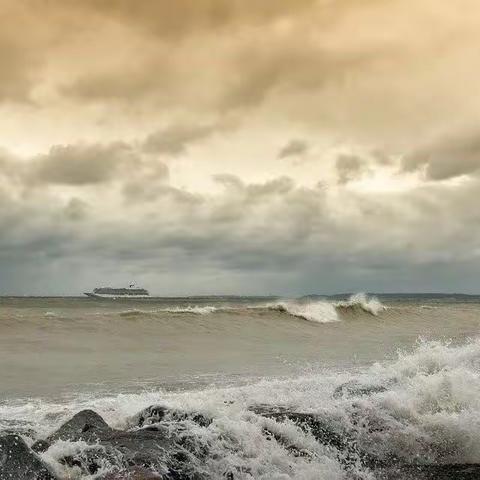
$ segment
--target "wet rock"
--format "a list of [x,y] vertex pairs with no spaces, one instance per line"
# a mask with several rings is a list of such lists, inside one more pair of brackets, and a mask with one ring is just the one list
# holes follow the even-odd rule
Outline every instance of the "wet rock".
[[75,454],[67,455],[57,461],[70,468],[76,467],[85,475],[96,475],[105,467],[118,473],[105,478],[120,479],[126,478],[139,479],[161,478],[165,480],[197,480],[203,478],[195,472],[194,466],[199,458],[205,458],[208,453],[204,445],[200,445],[193,436],[189,434],[184,422],[191,421],[203,426],[210,425],[211,419],[199,414],[173,410],[158,406],[151,406],[138,414],[135,419],[136,426],[128,430],[118,430],[111,428],[95,411],[87,410],[79,412],[45,440],[38,440],[34,445],[37,452],[45,451],[58,440],[77,442],[82,441],[89,445]]
[[56,480],[55,476],[48,467],[27,445],[22,438],[16,435],[7,435],[0,438],[0,480]]
[[83,449],[78,453],[74,455],[68,455],[59,459],[60,463],[71,468],[76,467],[82,472],[87,475],[95,475],[103,468],[108,466],[112,468],[122,465],[122,462],[118,462],[118,458],[113,451],[109,451],[101,445],[93,445],[84,449]]
[[344,432],[338,432],[329,421],[318,415],[306,413],[284,412],[276,412],[262,415],[280,422],[288,420],[294,423],[303,430],[309,432],[320,443],[334,447],[341,450],[349,447],[348,442]]
[[405,465],[387,469],[380,470],[374,473],[379,480],[476,480],[480,479],[480,464],[448,464],[444,465]]
[[164,467],[168,457],[167,453],[175,450],[174,438],[170,437],[167,430],[151,430],[142,429],[131,431],[114,431],[110,434],[102,436],[101,445],[110,450],[114,450],[120,453],[124,462],[128,465],[160,469]]
[[211,424],[212,420],[204,415],[194,412],[194,413],[170,409],[167,407],[160,405],[151,405],[140,412],[132,420],[133,424],[139,427],[143,427],[147,425],[151,425],[167,421],[173,421],[177,422],[182,421],[189,420],[201,426],[206,427]]
[[50,448],[51,444],[51,443],[45,440],[40,439],[33,443],[31,447],[32,450],[37,453],[42,453],[46,451]]
[[[364,465],[370,467],[376,467],[382,464],[380,460],[359,448],[356,437],[353,433],[341,428],[335,423],[333,419],[317,414],[290,412],[274,412],[261,414],[278,422],[290,421],[304,431],[310,434],[320,443],[337,451],[336,457],[347,469],[358,464],[359,460]],[[308,456],[308,452],[298,449],[294,446],[290,446],[286,449],[292,450],[299,456]],[[281,440],[275,436],[276,440],[283,444]]]
[[[151,407],[147,412],[143,411],[138,416],[138,423],[142,424],[143,428],[136,427],[126,431],[111,429],[99,415],[91,411],[82,411],[59,428],[47,441],[54,441],[58,439],[74,441],[81,440],[91,444],[91,448],[85,449],[76,455],[65,457],[59,461],[67,466],[80,468],[83,473],[88,475],[95,474],[106,464],[120,472],[122,476],[112,478],[143,478],[138,476],[138,471],[161,472],[165,480],[178,480],[200,478],[193,475],[191,454],[188,450],[188,437],[185,433],[184,429],[180,429],[181,435],[176,434],[176,429],[169,428],[160,422],[150,425],[150,421],[156,422],[164,418],[165,414],[161,409]],[[150,476],[145,478],[158,478]],[[175,414],[170,420],[175,419]]]
[[133,467],[125,471],[116,473],[110,473],[103,477],[102,476],[102,480],[155,480],[164,479],[165,477],[148,469],[142,468]]
[[159,405],[153,405],[146,408],[140,412],[133,418],[133,422],[136,426],[141,427],[158,423],[163,420],[169,411],[167,407]]
[[65,423],[55,432],[46,439],[47,442],[52,443],[58,440],[76,441],[83,440],[89,442],[93,441],[108,433],[112,432],[112,430],[100,415],[91,410],[84,410],[75,415],[70,420]]

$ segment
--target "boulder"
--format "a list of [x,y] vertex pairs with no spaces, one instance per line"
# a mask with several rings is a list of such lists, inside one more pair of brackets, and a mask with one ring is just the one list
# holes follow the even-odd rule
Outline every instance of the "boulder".
[[31,450],[21,437],[17,435],[8,435],[0,437],[0,480],[56,480],[56,477],[46,464]]
[[[60,463],[72,467],[78,467],[86,475],[97,474],[106,464],[114,471],[120,472],[105,478],[145,478],[156,478],[154,472],[161,472],[163,480],[182,480],[200,478],[193,473],[192,460],[194,454],[190,451],[189,436],[185,434],[185,429],[179,428],[180,434],[176,433],[176,429],[162,423],[167,413],[163,407],[153,406],[139,413],[135,418],[138,425],[127,431],[113,429],[96,413],[90,410],[80,411],[45,440],[35,442],[35,448],[41,451],[58,440],[83,441],[91,446],[76,454],[59,459]],[[182,412],[168,411],[170,422],[180,421],[188,416]],[[196,421],[205,421],[202,417]],[[149,476],[145,477],[147,471]]]
[[[363,465],[374,468],[382,464],[381,461],[370,454],[360,449],[355,435],[336,424],[334,420],[323,415],[318,414],[291,412],[284,411],[268,413],[263,409],[262,416],[273,419],[278,422],[290,421],[304,431],[312,435],[321,444],[332,448],[338,451],[336,455],[338,459],[347,469],[356,465],[360,461]],[[300,449],[297,455],[306,455]],[[275,436],[276,440],[283,443],[280,439]],[[272,434],[268,430],[266,434]]]
[[51,445],[51,443],[45,440],[41,439],[36,441],[31,445],[31,448],[34,452],[39,453],[43,453],[49,449]]
[[125,471],[114,473],[110,473],[103,477],[102,476],[102,480],[162,480],[165,478],[159,474],[147,469],[142,468],[133,467]]
[[212,420],[204,415],[196,412],[187,412],[179,410],[171,409],[165,406],[159,405],[152,405],[139,412],[132,420],[133,425],[141,427],[167,421],[174,421],[176,422],[189,420],[203,427],[206,427],[211,424]]
[[97,440],[103,435],[112,432],[112,430],[100,415],[91,410],[83,410],[75,415],[68,421],[61,426],[58,430],[49,436],[45,441],[49,443],[53,443],[58,440],[76,441],[83,440],[87,442],[91,442]]
[[380,470],[375,472],[375,476],[380,480],[476,480],[480,479],[480,464],[438,464],[436,465],[404,465]]

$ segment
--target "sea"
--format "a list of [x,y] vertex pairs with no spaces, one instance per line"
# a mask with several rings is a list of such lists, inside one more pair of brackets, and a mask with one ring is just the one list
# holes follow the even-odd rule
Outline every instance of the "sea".
[[[274,437],[265,436],[265,419],[253,412],[258,408],[319,414],[330,419],[340,431],[352,430],[352,418],[357,418],[355,429],[365,448],[387,458],[428,463],[480,463],[480,296],[435,294],[391,294],[375,295],[361,293],[330,296],[311,295],[300,298],[258,297],[208,297],[125,299],[0,297],[0,433],[16,432],[30,443],[49,434],[71,416],[84,408],[96,410],[112,427],[125,428],[140,410],[153,405],[198,412],[216,420],[206,429],[193,425],[190,434],[213,453],[206,467],[212,479],[223,479],[228,466],[235,466],[238,479],[290,480],[336,480],[348,478],[337,456],[307,433],[286,422],[281,434],[298,447],[309,451],[311,455],[295,455]],[[70,479],[99,479],[99,473],[86,476],[58,462],[66,450],[74,447],[62,441],[41,456],[57,472]],[[363,470],[359,462],[357,478],[375,479],[374,473]]]

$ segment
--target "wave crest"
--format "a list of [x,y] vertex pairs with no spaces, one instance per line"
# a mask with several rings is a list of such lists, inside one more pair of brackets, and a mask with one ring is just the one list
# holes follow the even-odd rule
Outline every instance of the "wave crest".
[[364,293],[358,293],[350,296],[347,301],[340,301],[335,304],[335,308],[340,310],[361,311],[377,316],[380,312],[386,310],[386,307],[375,297],[369,297]]
[[270,305],[267,307],[271,310],[277,311],[289,314],[295,317],[314,322],[321,323],[326,323],[335,322],[339,320],[334,304],[327,302],[320,302],[298,303],[286,301]]

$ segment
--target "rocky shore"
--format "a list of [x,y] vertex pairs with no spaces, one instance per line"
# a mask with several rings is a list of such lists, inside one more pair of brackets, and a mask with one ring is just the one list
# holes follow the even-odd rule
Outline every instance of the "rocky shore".
[[[151,406],[140,412],[132,419],[128,428],[122,430],[111,428],[100,415],[91,410],[80,411],[50,435],[34,442],[12,433],[0,437],[0,480],[68,480],[72,478],[93,478],[101,480],[151,480],[155,479],[172,480],[204,480],[218,478],[210,475],[208,469],[208,458],[216,453],[209,451],[209,446],[200,442],[184,427],[187,423],[199,429],[207,429],[216,420],[202,414],[172,410],[162,406]],[[480,478],[480,465],[456,464],[429,464],[412,462],[408,464],[397,458],[381,458],[371,451],[363,450],[354,431],[339,430],[329,419],[317,414],[294,412],[279,408],[256,406],[251,409],[251,414],[266,419],[263,433],[267,439],[279,443],[288,455],[308,457],[314,454],[283,436],[274,426],[287,423],[312,436],[315,440],[329,449],[342,466],[345,479],[360,480],[359,471],[369,472],[378,480],[472,480]],[[74,477],[61,473],[61,469],[49,464],[47,452],[60,442],[76,442],[83,448],[66,452],[58,458],[58,465],[65,467],[65,471],[76,472]],[[221,475],[227,480],[254,478],[240,466],[232,466]]]

